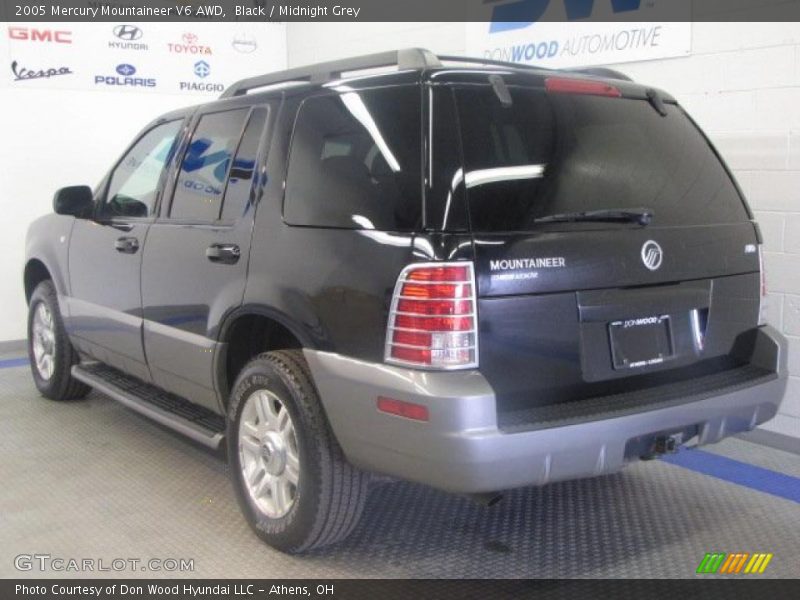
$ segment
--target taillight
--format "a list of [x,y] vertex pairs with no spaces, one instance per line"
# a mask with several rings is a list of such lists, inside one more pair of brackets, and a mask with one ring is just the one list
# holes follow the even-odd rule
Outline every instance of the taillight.
[[759,267],[760,277],[760,296],[759,307],[758,324],[759,326],[766,325],[767,321],[768,303],[766,277],[764,265],[762,245],[760,243],[758,246]]
[[609,84],[600,81],[596,81],[581,79],[550,77],[545,80],[545,90],[552,93],[565,93],[591,95],[605,96],[610,97],[621,97],[621,93],[619,89]]
[[409,265],[401,273],[395,286],[388,323],[385,351],[385,362],[421,368],[438,369],[460,369],[478,367],[478,340],[476,290],[474,268],[471,262],[451,263],[424,263]]

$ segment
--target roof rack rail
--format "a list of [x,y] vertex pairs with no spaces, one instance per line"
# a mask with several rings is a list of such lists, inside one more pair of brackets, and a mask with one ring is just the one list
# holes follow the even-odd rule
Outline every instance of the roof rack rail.
[[399,70],[404,70],[433,68],[441,66],[439,59],[428,50],[417,48],[410,48],[315,64],[303,67],[299,67],[245,79],[236,82],[226,89],[219,98],[226,98],[243,95],[251,90],[272,85],[296,81],[306,81],[312,83],[324,83],[341,77],[343,72],[391,66],[397,66]]
[[580,67],[576,68],[570,68],[565,70],[576,73],[606,78],[628,81],[633,81],[630,77],[617,70],[605,67]]
[[548,70],[553,70],[548,68],[539,66],[513,62],[503,61],[488,59],[469,57],[450,55],[439,55],[437,58],[441,61],[446,62],[450,62],[487,65],[510,68],[521,69]]

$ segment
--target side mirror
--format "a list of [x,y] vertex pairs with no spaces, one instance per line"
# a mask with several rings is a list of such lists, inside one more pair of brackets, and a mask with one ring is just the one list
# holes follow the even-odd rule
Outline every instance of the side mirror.
[[53,201],[53,207],[56,214],[65,215],[70,215],[79,218],[86,218],[91,215],[94,207],[94,202],[92,190],[89,186],[81,185],[76,186],[71,186],[62,188],[56,191]]

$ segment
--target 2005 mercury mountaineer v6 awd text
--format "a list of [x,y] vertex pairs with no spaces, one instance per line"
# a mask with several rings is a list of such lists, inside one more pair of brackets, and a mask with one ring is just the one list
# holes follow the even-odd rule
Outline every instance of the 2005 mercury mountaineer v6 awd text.
[[352,530],[363,508],[371,472],[484,498],[505,489],[610,473],[639,458],[651,458],[685,444],[706,444],[754,427],[775,416],[786,386],[785,341],[765,323],[760,230],[730,173],[704,134],[671,96],[605,69],[555,71],[407,50],[316,65],[239,81],[214,102],[165,114],[145,128],[97,187],[64,187],[54,195],[55,214],[38,219],[28,231],[24,280],[29,307],[29,346],[34,382],[45,397],[65,401],[96,389],[212,448],[226,444],[237,499],[249,523],[262,539],[283,551],[298,552],[340,540]]

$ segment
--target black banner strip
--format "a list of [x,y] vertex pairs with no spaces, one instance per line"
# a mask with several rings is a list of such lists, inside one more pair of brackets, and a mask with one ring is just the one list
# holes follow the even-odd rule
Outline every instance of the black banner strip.
[[312,22],[390,22],[395,21],[444,22],[487,21],[529,23],[540,21],[576,22],[581,21],[800,21],[800,0],[4,0],[0,5],[0,20],[11,22],[196,22],[235,21]]
[[534,598],[538,600],[624,599],[711,600],[718,598],[729,600],[762,597],[779,599],[800,597],[800,580],[771,580],[750,576],[725,579],[715,579],[700,576],[687,580],[309,580],[149,580],[71,579],[0,580],[0,595],[3,599],[60,600],[92,598],[100,600],[153,600],[166,598],[178,600],[219,600],[237,598],[244,600],[258,600],[300,598],[370,599],[389,600],[442,599],[465,600],[469,599],[500,600],[515,598]]

